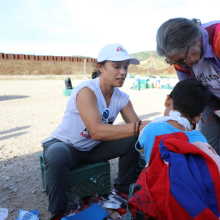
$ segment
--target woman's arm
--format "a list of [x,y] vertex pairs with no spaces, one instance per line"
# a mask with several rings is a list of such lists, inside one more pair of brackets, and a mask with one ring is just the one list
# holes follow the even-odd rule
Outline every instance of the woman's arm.
[[[93,140],[106,141],[123,139],[134,135],[134,123],[129,123],[124,125],[120,125],[102,124],[102,120],[97,104],[97,100],[95,95],[93,91],[87,87],[85,87],[79,91],[76,101],[78,110],[81,117],[91,136]],[[133,122],[129,120],[131,120],[135,119],[135,121],[139,121],[139,119],[136,114],[130,117],[126,114],[133,111],[129,110],[132,106],[132,110],[133,109],[132,105],[124,107],[126,108],[126,110],[124,116],[129,122]],[[123,109],[122,112],[124,112]],[[141,127],[143,126],[142,124]]]

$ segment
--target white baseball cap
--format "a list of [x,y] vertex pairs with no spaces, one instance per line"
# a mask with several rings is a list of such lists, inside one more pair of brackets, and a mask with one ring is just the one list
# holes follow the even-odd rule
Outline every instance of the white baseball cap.
[[108,44],[103,47],[100,51],[98,55],[97,61],[100,62],[102,62],[106,60],[111,61],[120,61],[129,60],[130,64],[139,65],[140,63],[141,62],[137,59],[129,56],[128,52],[127,51],[122,45],[116,43],[114,44]]

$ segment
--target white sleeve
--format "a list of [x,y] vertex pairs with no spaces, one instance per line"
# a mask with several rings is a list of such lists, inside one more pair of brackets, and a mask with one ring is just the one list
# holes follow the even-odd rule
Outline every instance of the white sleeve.
[[119,107],[119,112],[128,104],[129,100],[129,95],[124,92],[120,91]]

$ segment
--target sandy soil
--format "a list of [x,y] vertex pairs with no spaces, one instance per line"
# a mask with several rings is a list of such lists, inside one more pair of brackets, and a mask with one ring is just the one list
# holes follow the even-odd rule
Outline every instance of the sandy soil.
[[[48,199],[42,187],[39,158],[39,154],[42,152],[41,141],[49,137],[51,133],[62,119],[68,97],[63,97],[64,82],[63,78],[54,80],[35,78],[31,78],[31,80],[4,80],[0,79],[0,148],[0,208],[7,208],[9,211],[9,220],[15,220],[18,216],[18,209],[28,210],[32,210],[36,209],[40,212],[39,216],[41,220],[48,219],[50,215],[47,209],[48,203]],[[132,91],[132,80],[127,78],[122,90],[128,93],[136,111],[142,120],[148,120],[158,116],[162,116],[164,109],[163,103],[167,94],[169,94],[170,90],[154,89],[148,89],[137,91]],[[117,177],[117,159],[110,160],[111,166],[111,173],[112,179]],[[122,124],[122,118],[119,116],[114,124]],[[81,80],[72,80],[72,86],[77,85]]]

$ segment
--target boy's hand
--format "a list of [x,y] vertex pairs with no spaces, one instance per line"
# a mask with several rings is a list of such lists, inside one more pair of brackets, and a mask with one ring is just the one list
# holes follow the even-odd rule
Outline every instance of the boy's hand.
[[211,153],[217,154],[215,150],[211,147],[212,146],[207,143],[199,141],[195,142],[190,143],[196,146],[202,150],[207,153],[207,149],[211,150],[213,152]]

